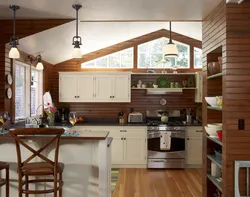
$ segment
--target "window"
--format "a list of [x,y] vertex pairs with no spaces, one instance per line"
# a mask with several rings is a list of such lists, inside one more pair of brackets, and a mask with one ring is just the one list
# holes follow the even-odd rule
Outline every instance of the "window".
[[30,93],[30,79],[29,75],[30,71],[29,69],[29,65],[16,61],[15,64],[15,118],[16,120],[23,119],[30,115],[29,109],[30,101],[29,97]]
[[202,49],[196,48],[194,48],[194,68],[202,68]]
[[117,52],[100,58],[93,60],[88,62],[82,63],[81,68],[133,68],[133,48],[128,48],[128,49]]
[[15,120],[22,120],[26,118],[26,117],[38,115],[42,114],[42,107],[37,110],[37,113],[36,110],[42,103],[43,85],[43,72],[37,70],[29,65],[16,61],[15,62]]
[[190,46],[176,41],[173,41],[176,45],[178,49],[179,53],[178,57],[176,58],[168,58],[163,61],[161,60],[164,60],[164,56],[163,51],[164,47],[168,44],[169,40],[170,39],[164,38],[157,39],[149,42],[138,45],[138,68],[171,68],[171,67],[176,65],[180,68],[190,68]]
[[42,113],[42,107],[39,106],[41,106],[43,101],[42,102],[43,90],[43,83],[42,72],[33,68],[32,67],[31,76],[31,116],[41,115]]

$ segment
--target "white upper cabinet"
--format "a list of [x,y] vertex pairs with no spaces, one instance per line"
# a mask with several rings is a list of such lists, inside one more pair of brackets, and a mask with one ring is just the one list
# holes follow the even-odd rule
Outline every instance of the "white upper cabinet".
[[94,98],[94,88],[93,90],[94,82],[94,76],[91,74],[83,74],[85,75],[80,75],[78,76],[78,80],[77,85],[78,93],[79,99],[78,97],[78,102],[92,102]]
[[77,93],[78,89],[77,82],[77,77],[76,75],[72,75],[68,74],[70,75],[64,75],[60,76],[59,81],[59,102],[75,102],[77,99]]
[[96,101],[105,102],[110,102],[112,99],[112,84],[113,86],[112,79],[112,75],[104,74],[96,74],[95,77],[95,99]]
[[69,73],[65,72],[60,72],[59,91],[59,101],[62,102],[131,102],[130,93],[131,95],[131,74],[129,73],[81,73],[73,72]]
[[130,96],[130,89],[131,85],[130,81],[131,81],[130,75],[118,74],[113,76],[113,100],[116,102],[129,102],[131,101]]

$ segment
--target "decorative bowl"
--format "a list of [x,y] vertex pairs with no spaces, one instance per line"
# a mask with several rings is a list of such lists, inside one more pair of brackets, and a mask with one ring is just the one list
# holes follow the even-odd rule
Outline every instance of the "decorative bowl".
[[221,142],[222,142],[222,131],[217,131],[217,134]]

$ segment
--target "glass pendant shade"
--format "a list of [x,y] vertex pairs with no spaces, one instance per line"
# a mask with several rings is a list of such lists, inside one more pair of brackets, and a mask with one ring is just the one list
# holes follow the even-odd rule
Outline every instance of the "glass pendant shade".
[[168,43],[166,47],[165,46],[164,55],[166,57],[178,57],[178,51],[177,46],[173,43]]
[[9,58],[17,59],[20,58],[20,54],[17,48],[18,47],[12,47],[10,51],[9,52]]
[[80,48],[76,48],[76,46],[73,50],[72,58],[82,58],[82,54]]
[[36,66],[36,69],[39,70],[43,70],[44,68],[43,64],[41,63],[43,62],[38,62]]

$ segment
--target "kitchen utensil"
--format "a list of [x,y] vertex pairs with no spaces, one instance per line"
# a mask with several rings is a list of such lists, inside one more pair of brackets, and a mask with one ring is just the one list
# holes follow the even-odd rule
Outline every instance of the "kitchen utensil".
[[157,79],[157,83],[159,88],[168,88],[169,87],[169,83],[170,83],[168,78],[166,76],[162,76]]
[[161,106],[162,105],[166,105],[167,102],[165,98],[161,98],[160,101]]

